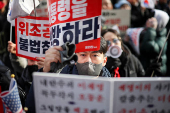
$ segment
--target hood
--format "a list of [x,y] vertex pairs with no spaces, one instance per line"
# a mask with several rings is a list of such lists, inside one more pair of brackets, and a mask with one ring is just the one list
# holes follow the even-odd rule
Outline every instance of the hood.
[[155,9],[155,13],[154,17],[157,19],[158,23],[157,30],[159,31],[166,27],[167,24],[169,20],[169,15],[165,12],[161,10]]

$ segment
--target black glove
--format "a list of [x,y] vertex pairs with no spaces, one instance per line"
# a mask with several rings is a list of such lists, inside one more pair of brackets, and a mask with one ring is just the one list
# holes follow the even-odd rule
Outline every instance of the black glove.
[[152,76],[161,76],[161,70],[162,62],[162,58],[160,57],[159,61],[158,58],[154,59],[148,68],[147,68],[145,76],[147,77],[151,77],[153,72],[155,74]]
[[108,57],[108,59],[105,67],[110,71],[114,71],[112,70],[120,66],[121,64],[121,62],[119,58],[116,58]]
[[63,51],[59,51],[61,56],[61,64],[59,61],[58,63],[52,62],[51,65],[50,69],[52,69],[49,71],[56,73],[60,73],[63,68],[67,65],[77,62],[78,58],[76,54],[75,55],[75,51],[76,47],[75,44],[71,44],[68,42],[65,43],[65,44],[61,46],[63,49]]

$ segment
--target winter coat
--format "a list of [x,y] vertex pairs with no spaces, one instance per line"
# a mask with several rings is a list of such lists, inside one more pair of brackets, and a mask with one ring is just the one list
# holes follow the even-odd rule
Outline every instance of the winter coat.
[[[28,106],[28,112],[26,113],[35,113],[35,104],[34,95],[33,84],[32,84],[28,94],[27,99],[25,105],[27,108]],[[73,66],[68,66],[64,67],[62,71],[59,73],[65,74],[69,74],[78,75],[78,71],[76,67],[76,65],[71,65]],[[108,70],[104,67],[103,66],[100,76],[105,77],[111,77],[111,76]],[[43,71],[43,68],[42,68],[38,71],[41,72]]]
[[[63,69],[61,72],[63,74],[71,74],[78,75],[78,71],[76,65],[70,65],[72,66],[67,66],[64,68]],[[104,77],[111,77],[110,72],[104,67],[103,67],[99,76]]]
[[145,72],[141,63],[138,59],[138,58],[133,55],[127,47],[128,46],[123,45],[124,47],[124,51],[123,49],[122,55],[116,60],[120,60],[119,61],[119,65],[117,65],[118,62],[116,62],[118,61],[114,62],[115,59],[114,59],[110,57],[108,57],[108,60],[105,67],[108,69],[112,76],[113,77],[115,73],[114,70],[115,68],[119,67],[119,71],[120,77],[143,77],[145,76]]
[[32,65],[34,66],[28,66],[23,70],[22,75],[18,80],[19,81],[17,81],[20,86],[25,92],[27,95],[28,93],[33,80],[32,74],[33,72],[37,72],[38,70],[38,66]]
[[[145,70],[146,70],[153,61],[154,60],[159,56],[161,49],[162,49],[166,39],[166,35],[167,31],[166,28],[161,29],[163,30],[157,31],[155,29],[151,28],[147,28],[144,35],[141,40],[140,46],[140,50],[141,54],[139,58]],[[160,76],[164,76],[166,74],[167,68],[166,64],[167,60],[166,52],[167,50],[167,44],[165,44],[165,47],[162,52],[161,58],[162,58],[161,75],[157,75]]]
[[18,78],[20,78],[24,69],[25,67],[26,69],[27,64],[27,60],[25,58],[19,57],[14,54],[10,53],[9,57],[13,68],[14,68],[15,73],[17,74]]

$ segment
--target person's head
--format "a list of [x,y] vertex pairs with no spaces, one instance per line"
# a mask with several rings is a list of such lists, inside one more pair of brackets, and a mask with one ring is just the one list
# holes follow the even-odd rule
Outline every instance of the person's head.
[[32,60],[28,59],[27,60],[27,67],[26,67],[31,74],[36,71],[39,71],[37,70],[41,68],[38,68],[37,61]]
[[167,4],[167,0],[159,0],[159,3],[162,4]]
[[121,49],[122,47],[122,43],[121,45],[122,41],[121,38],[117,31],[113,29],[104,29],[106,30],[102,30],[101,35],[106,41],[110,43],[109,46],[113,46],[116,45],[120,47]]
[[126,0],[132,5],[135,5],[140,2],[137,0]]
[[118,1],[115,5],[115,8],[118,9],[123,9],[130,10],[131,8],[131,7],[130,3],[126,0],[122,0]]
[[98,51],[90,51],[80,52],[76,53],[78,57],[78,60],[76,64],[78,71],[79,74],[82,75],[99,75],[101,70],[104,65],[105,67],[105,65],[107,61],[107,56],[106,58],[105,54],[107,51],[107,43],[101,36],[100,41],[100,50]]
[[102,0],[102,9],[108,10],[112,10],[113,8],[113,6],[111,0]]

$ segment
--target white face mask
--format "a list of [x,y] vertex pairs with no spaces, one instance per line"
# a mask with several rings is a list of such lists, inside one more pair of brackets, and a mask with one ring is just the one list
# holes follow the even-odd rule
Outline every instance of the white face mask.
[[114,58],[116,58],[120,57],[123,51],[119,46],[115,45],[114,46],[110,46],[106,54],[106,56]]

